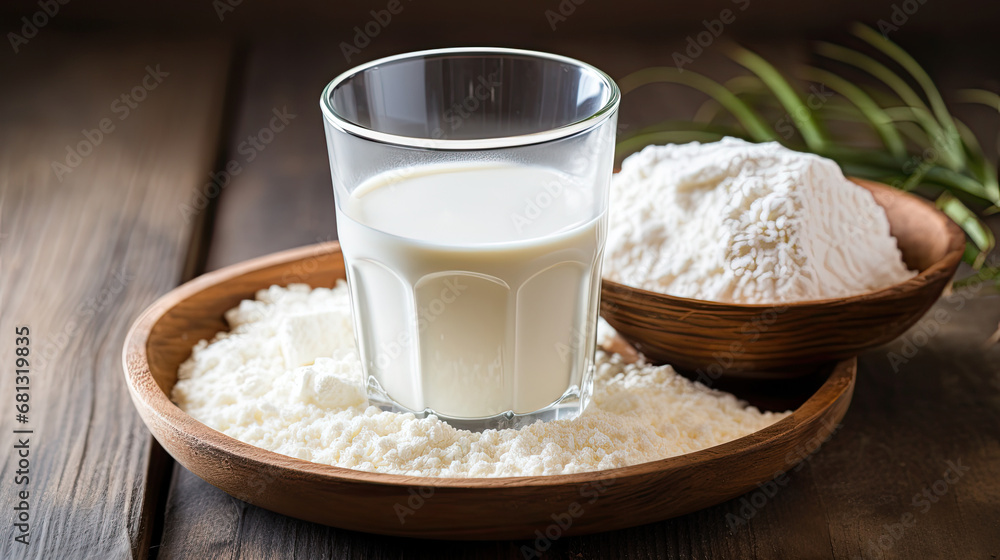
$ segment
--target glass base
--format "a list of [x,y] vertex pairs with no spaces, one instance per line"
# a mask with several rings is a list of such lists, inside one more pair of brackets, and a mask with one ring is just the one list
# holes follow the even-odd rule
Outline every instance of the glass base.
[[[388,396],[375,379],[370,378],[367,387],[369,404],[385,411],[399,413],[410,413],[419,418],[435,416],[457,429],[479,432],[486,430],[519,429],[540,421],[569,420],[576,418],[585,410],[591,399],[590,388],[593,384],[585,381],[583,392],[579,386],[570,387],[560,398],[550,405],[540,410],[521,414],[509,411],[491,417],[468,418],[454,417],[439,413],[430,408],[419,411],[410,409],[397,403]],[[590,378],[593,372],[588,372],[585,378]]]

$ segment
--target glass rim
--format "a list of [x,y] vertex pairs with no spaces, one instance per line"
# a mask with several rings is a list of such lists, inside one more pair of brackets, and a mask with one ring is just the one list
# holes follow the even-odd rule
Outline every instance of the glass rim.
[[[572,136],[600,125],[614,114],[620,102],[621,95],[618,86],[610,76],[593,65],[565,56],[530,50],[499,47],[452,47],[409,52],[381,58],[352,68],[335,77],[323,90],[320,105],[326,121],[341,131],[368,140],[405,147],[446,151],[477,150],[525,146],[553,141]],[[375,66],[410,59],[432,57],[445,57],[453,55],[513,55],[561,62],[595,73],[609,92],[607,101],[597,110],[586,117],[565,125],[533,133],[489,138],[461,139],[424,138],[386,133],[356,124],[335,111],[332,104],[332,93],[340,86],[359,74]]]

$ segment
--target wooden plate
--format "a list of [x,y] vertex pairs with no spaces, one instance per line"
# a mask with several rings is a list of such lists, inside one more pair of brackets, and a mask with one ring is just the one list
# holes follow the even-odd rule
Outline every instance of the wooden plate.
[[739,396],[775,410],[795,409],[792,415],[769,427],[726,444],[690,454],[612,470],[569,475],[483,479],[453,479],[403,476],[363,472],[313,463],[253,447],[214,430],[189,417],[168,399],[180,363],[186,359],[195,343],[227,328],[222,314],[262,288],[296,282],[328,287],[345,274],[338,243],[334,242],[287,251],[245,262],[200,277],[161,297],[136,320],[126,340],[123,357],[127,384],[137,410],[157,440],[178,462],[209,483],[242,500],[290,516],[347,529],[420,538],[493,539],[537,539],[536,530],[549,538],[617,529],[674,517],[731,499],[793,467],[830,436],[849,406],[855,382],[856,360],[851,359],[819,368],[813,375],[793,381],[733,389]]
[[601,314],[622,336],[655,363],[667,363],[713,378],[723,375],[756,378],[794,377],[812,371],[814,363],[850,357],[899,337],[922,316],[938,298],[955,273],[965,248],[965,235],[956,224],[926,200],[879,183],[857,179],[851,179],[874,194],[875,201],[883,207],[906,265],[920,273],[905,282],[856,296],[773,305],[734,304],[675,297],[604,280],[602,286]]

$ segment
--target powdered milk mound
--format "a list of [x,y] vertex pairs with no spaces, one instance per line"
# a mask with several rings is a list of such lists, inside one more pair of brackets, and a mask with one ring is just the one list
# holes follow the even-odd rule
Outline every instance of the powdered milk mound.
[[846,179],[835,162],[815,155],[796,152],[775,143],[754,144],[728,137],[718,143],[650,146],[626,159],[612,183],[608,236],[603,277],[631,286],[681,297],[750,304],[789,302],[856,295],[905,281],[916,274],[904,265],[884,212],[868,191]]
[[[391,413],[367,406],[353,335],[347,286],[342,282],[332,289],[294,285],[258,291],[255,301],[245,301],[225,315],[232,330],[197,344],[190,358],[180,366],[172,398],[186,412],[207,425],[246,443],[309,461],[374,472],[441,477],[488,477],[565,474],[621,467],[708,448],[757,431],[785,417],[787,413],[762,412],[727,393],[715,391],[676,374],[671,367],[624,363],[619,355],[598,352],[593,401],[586,411],[574,420],[537,423],[523,429],[489,430],[477,433],[456,429],[434,417],[419,419],[410,414]],[[606,325],[601,326],[602,338],[614,332]]]

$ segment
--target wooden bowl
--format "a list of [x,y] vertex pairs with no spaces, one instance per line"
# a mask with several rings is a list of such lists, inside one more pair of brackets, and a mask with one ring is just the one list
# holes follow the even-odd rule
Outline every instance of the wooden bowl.
[[964,233],[950,219],[925,200],[882,184],[863,180],[853,180],[873,194],[885,211],[907,266],[920,274],[904,282],[858,296],[773,305],[754,305],[723,303],[670,296],[604,280],[602,286],[601,315],[629,342],[655,363],[669,363],[679,368],[698,372],[698,377],[713,379],[723,375],[759,378],[797,376],[809,371],[812,364],[849,357],[894,339],[915,323],[936,300],[956,272],[965,247]]
[[[329,243],[288,251],[242,263],[200,277],[161,297],[139,317],[128,334],[124,350],[125,377],[133,402],[155,438],[181,465],[234,497],[286,515],[347,529],[410,537],[470,539],[537,539],[535,531],[556,536],[591,533],[643,524],[683,514],[731,499],[793,467],[831,435],[851,402],[857,365],[853,359],[824,367],[808,378],[779,383],[783,396],[767,389],[771,410],[795,409],[789,417],[751,435],[699,452],[618,469],[570,475],[477,479],[415,477],[362,472],[304,461],[251,446],[201,424],[174,405],[169,398],[179,364],[189,356],[193,344],[226,328],[222,313],[270,285],[303,282],[316,286],[330,286],[345,273],[338,243]],[[567,511],[575,516],[566,528],[555,520],[566,520]],[[764,406],[752,392],[736,393]]]

